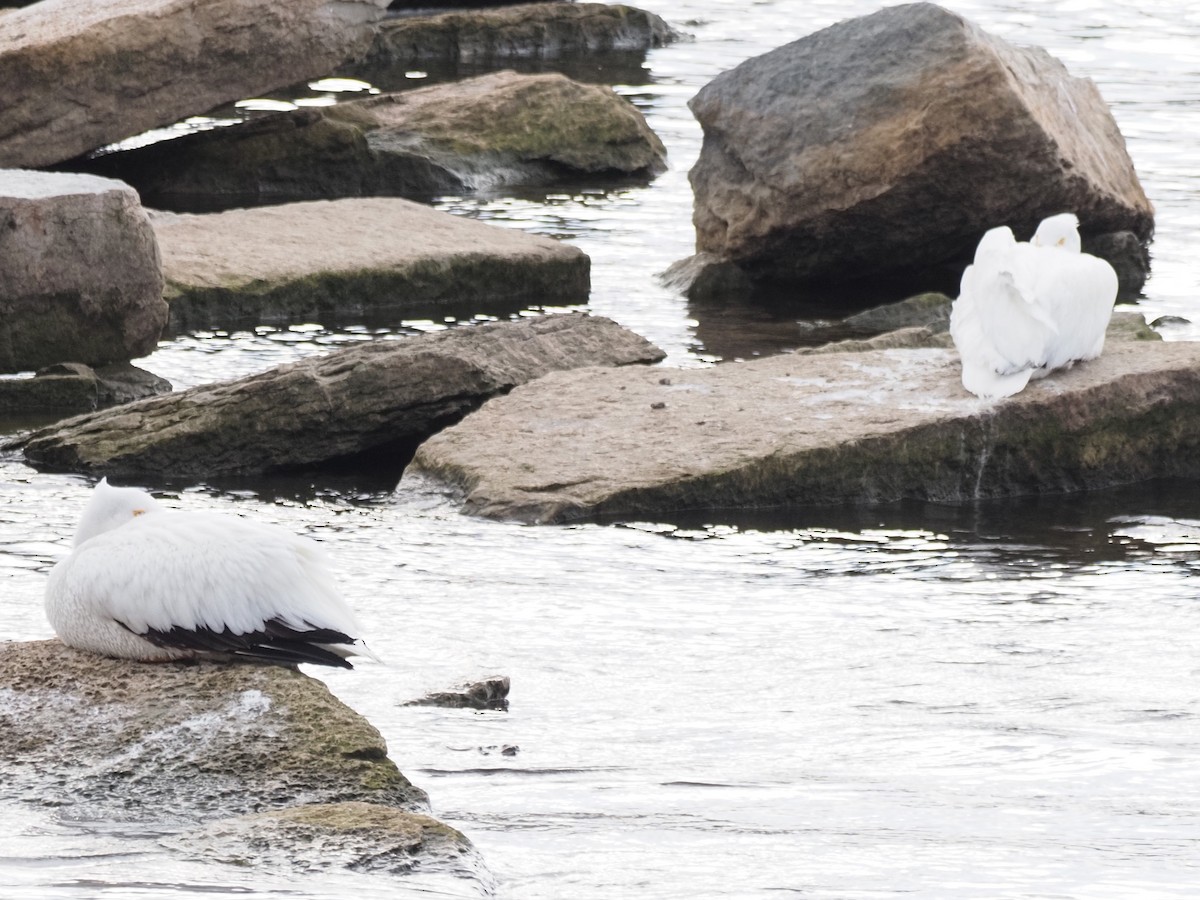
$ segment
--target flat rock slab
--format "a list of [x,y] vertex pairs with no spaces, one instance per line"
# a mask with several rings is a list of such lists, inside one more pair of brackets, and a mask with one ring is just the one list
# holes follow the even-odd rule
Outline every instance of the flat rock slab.
[[46,0],[0,17],[0,85],[4,85],[4,116],[0,118],[0,166],[24,167],[49,165],[229,102],[322,75],[366,51],[372,38],[371,23],[382,17],[385,4],[350,0],[295,0],[265,4],[251,0],[88,0]]
[[0,643],[0,797],[59,807],[78,820],[187,824],[309,803],[360,801],[427,813],[425,793],[411,784],[388,758],[383,738],[366,720],[337,700],[323,683],[296,670],[277,666],[201,664],[148,664],[106,658],[67,647],[56,641]]
[[448,484],[463,494],[466,511],[490,517],[545,523],[600,516],[630,517],[667,516],[678,511],[893,501],[908,498],[944,501],[1094,488],[1170,475],[1200,474],[1200,343],[1133,342],[1113,344],[1101,358],[1033,383],[1020,395],[990,404],[963,391],[956,351],[932,348],[784,356],[705,369],[581,370],[555,373],[491,401],[457,425],[423,443],[404,478]]
[[333,201],[318,201],[196,215],[154,213],[151,220],[160,249],[170,311],[170,327],[176,331],[252,323],[284,324],[310,320],[336,325],[383,314],[428,315],[431,309],[472,305],[472,312],[518,309],[531,305],[567,305],[585,303],[590,289],[590,260],[581,250],[569,244],[448,214],[400,198],[358,198]]
[[557,369],[657,362],[665,354],[643,338],[605,318],[570,314],[458,328],[399,340],[376,341],[277,367],[247,378],[195,388],[65,420],[4,445],[23,448],[27,462],[39,468],[134,477],[205,477],[296,469],[369,451],[391,452],[402,462],[402,448],[461,418],[490,397]]

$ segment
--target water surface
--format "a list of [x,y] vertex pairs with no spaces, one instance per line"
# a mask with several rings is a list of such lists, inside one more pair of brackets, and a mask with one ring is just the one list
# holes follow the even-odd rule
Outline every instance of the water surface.
[[[504,898],[990,897],[1193,897],[1200,869],[1196,642],[1200,613],[1190,583],[1200,562],[1200,490],[1190,481],[1145,485],[1088,495],[963,506],[921,504],[542,529],[468,519],[447,505],[363,479],[302,478],[172,489],[165,503],[253,516],[310,535],[327,545],[382,664],[318,675],[384,733],[396,764],[431,795],[435,814],[466,832],[484,852]],[[687,174],[701,137],[685,103],[706,81],[739,61],[877,4],[687,0],[660,11],[696,39],[651,52],[640,77],[619,85],[668,145],[672,169],[648,186],[586,187],[549,194],[439,198],[440,209],[574,242],[593,257],[592,311],[616,318],[667,349],[671,365],[698,366],[797,346],[806,330],[795,314],[701,310],[664,288],[654,276],[693,247]],[[1137,308],[1200,321],[1193,240],[1200,220],[1200,15],[1192,4],[1075,1],[1050,6],[1017,0],[947,4],[1009,40],[1043,46],[1101,87],[1158,214],[1153,273]],[[186,862],[158,846],[159,825],[58,821],[50,811],[0,801],[0,892],[5,898],[358,897],[470,895],[469,885],[343,873],[293,874]],[[37,474],[13,458],[0,459],[0,573],[5,589],[4,638],[48,638],[40,600],[48,567],[65,552],[91,483],[77,476]],[[184,335],[166,342],[143,364],[182,387],[237,376],[360,340],[394,339],[494,313],[483,309],[437,319],[333,328],[312,325]],[[513,679],[508,713],[401,707],[401,702],[466,678],[501,673]],[[1197,326],[1177,325],[1166,336],[1195,340]]]

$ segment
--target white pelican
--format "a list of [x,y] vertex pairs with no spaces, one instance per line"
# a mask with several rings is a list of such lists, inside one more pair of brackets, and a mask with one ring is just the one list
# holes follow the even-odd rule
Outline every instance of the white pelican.
[[46,617],[66,645],[108,656],[146,661],[163,661],[194,658],[239,659],[289,665],[311,663],[351,668],[347,655],[370,655],[354,636],[360,633],[353,614],[337,591],[320,546],[278,527],[211,512],[189,512],[166,509],[145,491],[111,486],[100,480],[75,532],[72,552],[51,569],[45,597]]
[[987,399],[1013,395],[1023,389],[1031,378],[1039,378],[1079,361],[1099,357],[1117,293],[1117,276],[1108,262],[1081,252],[1077,218],[1069,212],[1042,220],[1031,243],[1018,243],[1005,225],[987,232],[978,245],[973,263],[964,272],[959,296],[952,307],[950,332],[962,359],[962,379],[965,389]]

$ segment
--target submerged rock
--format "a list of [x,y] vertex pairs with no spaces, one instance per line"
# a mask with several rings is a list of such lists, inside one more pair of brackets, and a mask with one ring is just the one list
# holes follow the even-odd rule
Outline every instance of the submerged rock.
[[383,738],[366,720],[337,700],[321,682],[289,667],[179,663],[149,664],[109,659],[66,647],[57,641],[0,643],[0,796],[54,806],[73,819],[185,824],[311,803],[369,802],[424,813],[428,807],[425,793],[411,784],[388,758]]
[[0,372],[35,370],[64,360],[99,365],[149,355],[155,348],[167,317],[158,249],[153,230],[134,190],[121,182],[89,175],[43,173],[21,170],[0,170]]
[[461,708],[503,710],[508,710],[508,695],[510,688],[510,679],[506,676],[494,676],[477,681],[463,684],[448,691],[433,692],[418,699],[405,702],[403,706],[433,706],[451,708]]
[[664,374],[664,370],[583,370],[554,373],[496,400],[422,444],[403,479],[430,479],[458,490],[469,513],[528,522],[559,522],[594,516],[665,516],[687,510],[892,501],[906,498],[945,501],[1094,488],[1170,475],[1200,476],[1200,343],[1114,340],[1101,357],[1034,383],[1017,396],[991,404],[963,390],[957,353],[951,349],[906,349],[791,355]]
[[754,282],[843,281],[923,269],[968,256],[985,230],[1003,222],[1026,238],[1041,218],[1068,210],[1078,214],[1085,235],[1128,230],[1144,242],[1153,230],[1153,210],[1141,187],[1115,121],[1091,80],[1071,77],[1061,63],[1041,49],[1016,47],[987,34],[960,16],[927,2],[893,7],[838,24],[746,62],[712,80],[690,103],[704,130],[703,148],[690,177],[694,188],[697,249],[737,264]]
[[660,361],[664,354],[646,340],[603,317],[573,314],[457,328],[396,341],[375,341],[281,366],[246,378],[187,390],[65,420],[3,445],[23,448],[26,461],[38,468],[134,477],[204,477],[295,469],[372,451],[400,470],[412,444],[473,410],[488,398],[557,369]]
[[322,75],[365,52],[372,38],[372,22],[382,17],[386,0],[294,0],[266,5],[249,0],[109,0],[46,0],[0,17],[0,85],[4,85],[4,114],[0,119],[0,166],[40,166],[67,160],[94,149],[229,102]]
[[95,410],[169,392],[172,386],[165,379],[131,365],[118,363],[95,369],[80,363],[63,363],[45,368],[29,378],[0,379],[0,413],[58,410],[73,413]]
[[456,216],[398,198],[359,198],[291,204],[202,215],[153,214],[151,219],[161,249],[172,330],[303,322],[356,323],[384,314],[413,318],[467,305],[466,313],[515,311],[530,305],[582,305],[588,297],[590,261],[580,249],[565,243]]
[[232,864],[309,872],[337,868],[396,875],[437,873],[478,880],[485,890],[494,886],[494,880],[473,845],[460,832],[430,817],[374,803],[353,801],[307,805],[216,821],[201,829],[164,841],[170,847],[192,857]]
[[665,169],[665,148],[633,105],[605,86],[579,84],[559,74],[525,75],[501,72],[463,81],[343,103],[331,107],[299,109],[102,157],[88,163],[91,170],[128,179],[151,205],[169,209],[209,208],[319,198],[377,194],[422,197],[435,194],[516,184],[551,184],[582,176],[653,175]]

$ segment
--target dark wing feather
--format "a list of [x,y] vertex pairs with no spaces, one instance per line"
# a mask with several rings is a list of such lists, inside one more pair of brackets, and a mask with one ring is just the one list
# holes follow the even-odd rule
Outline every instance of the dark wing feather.
[[279,664],[310,663],[352,669],[353,665],[341,656],[319,645],[326,644],[351,644],[355,640],[350,636],[334,629],[312,627],[306,630],[294,629],[277,618],[266,621],[262,630],[235,635],[229,628],[218,631],[205,627],[192,629],[177,627],[165,631],[153,629],[139,635],[157,646],[169,648],[230,655],[242,659]]

